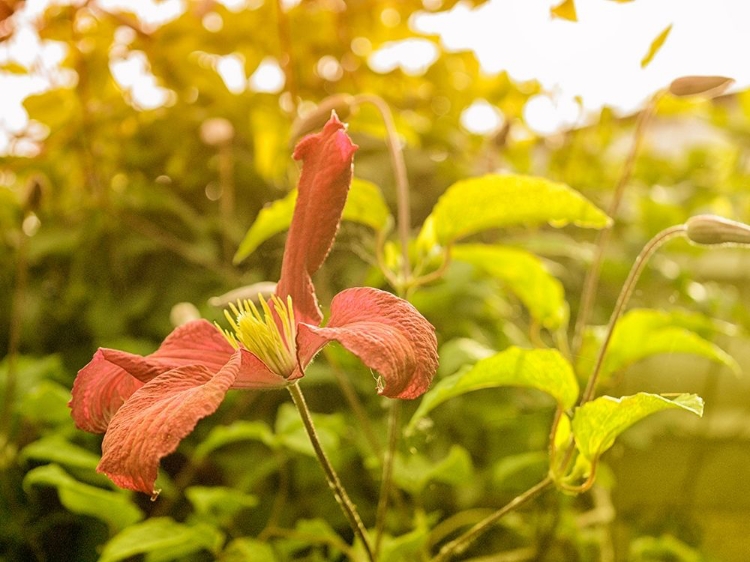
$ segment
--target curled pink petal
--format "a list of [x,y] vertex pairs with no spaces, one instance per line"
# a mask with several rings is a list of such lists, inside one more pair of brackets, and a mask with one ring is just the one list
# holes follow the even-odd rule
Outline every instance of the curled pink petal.
[[236,353],[217,373],[201,365],[184,366],[165,372],[144,385],[131,396],[112,418],[102,444],[102,458],[96,470],[106,474],[120,487],[151,494],[154,490],[160,459],[176,450],[179,442],[191,432],[199,420],[213,413],[223,400],[227,391],[235,381],[242,360],[240,353]]
[[100,348],[89,363],[80,370],[75,380],[69,405],[76,425],[81,429],[97,433],[104,432],[112,416],[128,397],[145,383],[162,373],[176,367],[193,364],[202,365],[215,372],[221,368],[235,351],[214,325],[204,320],[197,320],[176,328],[155,352],[145,357],[107,348]]
[[283,298],[291,295],[298,321],[318,325],[322,319],[310,276],[318,270],[329,252],[339,225],[351,180],[353,156],[357,148],[345,132],[345,128],[334,113],[320,133],[307,136],[298,143],[293,157],[304,162],[298,186],[298,197],[288,235],[282,264],[281,277],[275,293]]
[[331,317],[326,327],[319,327],[303,324],[298,325],[298,351],[300,363],[304,368],[326,342],[336,340],[359,357],[366,365],[380,373],[383,382],[379,386],[379,394],[394,398],[412,399],[418,397],[428,389],[438,365],[437,344],[434,328],[410,303],[389,293],[374,288],[354,288],[345,290],[334,297],[331,307]]

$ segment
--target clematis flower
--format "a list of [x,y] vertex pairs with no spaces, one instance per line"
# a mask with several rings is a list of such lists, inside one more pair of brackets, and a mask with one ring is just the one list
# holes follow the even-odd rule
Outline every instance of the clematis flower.
[[348,288],[332,298],[330,318],[324,328],[311,277],[324,262],[336,235],[351,179],[355,148],[335,113],[320,133],[306,137],[295,147],[294,158],[302,161],[298,197],[288,235],[277,291],[268,302],[262,299],[258,306],[246,300],[227,310],[230,329],[224,332],[205,320],[195,320],[175,329],[155,352],[145,357],[102,347],[75,378],[70,405],[77,428],[105,434],[98,471],[107,474],[118,486],[152,494],[161,458],[175,451],[180,441],[192,431],[199,420],[215,412],[229,389],[269,389],[285,387],[304,376],[305,369],[324,345],[335,339],[378,373],[377,391],[390,398],[412,399],[426,391],[438,366],[434,328],[410,303],[382,290],[371,288]]

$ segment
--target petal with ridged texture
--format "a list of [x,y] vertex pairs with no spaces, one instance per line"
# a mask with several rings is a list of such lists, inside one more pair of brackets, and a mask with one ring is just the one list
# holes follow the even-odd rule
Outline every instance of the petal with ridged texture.
[[241,355],[237,352],[226,365],[216,373],[201,365],[183,366],[163,373],[146,384],[132,395],[112,418],[102,444],[102,458],[96,470],[106,474],[119,487],[152,494],[161,458],[175,451],[182,439],[191,433],[198,421],[214,412],[223,400],[227,391],[234,382],[241,364]]
[[354,288],[345,290],[334,297],[331,306],[331,316],[327,326],[322,328],[305,324],[299,324],[297,341],[300,364],[304,367],[327,342],[335,340],[359,357],[367,366],[377,371],[382,378],[378,385],[379,394],[393,398],[412,399],[418,397],[428,389],[438,365],[437,344],[434,327],[408,302],[384,291],[372,288]]
[[294,158],[303,162],[298,188],[298,197],[288,235],[282,263],[281,277],[275,293],[283,299],[291,295],[298,321],[319,325],[322,318],[310,276],[319,269],[330,250],[340,222],[352,176],[353,155],[357,148],[345,132],[345,127],[334,114],[320,133],[307,136],[299,142],[294,152]]

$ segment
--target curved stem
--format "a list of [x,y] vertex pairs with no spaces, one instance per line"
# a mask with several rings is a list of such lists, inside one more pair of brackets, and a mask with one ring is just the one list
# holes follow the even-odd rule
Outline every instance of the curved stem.
[[[605,250],[607,246],[612,233],[612,227],[599,231],[595,244],[595,253],[590,267],[587,272],[582,289],[580,306],[575,326],[572,348],[573,355],[577,354],[580,349],[584,329],[589,320],[592,310]],[[614,219],[618,211],[624,194],[625,188],[631,179],[637,155],[647,126],[654,114],[658,103],[664,93],[662,90],[652,96],[647,105],[639,114],[635,126],[632,144],[621,173],[615,186],[612,200],[607,210],[608,216]]]
[[391,110],[387,103],[381,97],[371,94],[362,94],[354,97],[354,103],[360,104],[365,103],[370,103],[375,106],[381,115],[386,129],[386,141],[393,169],[397,191],[398,229],[402,252],[402,282],[407,283],[411,274],[411,267],[409,257],[409,237],[411,217],[408,178],[403,154]]
[[395,454],[399,439],[401,412],[401,402],[397,400],[391,403],[388,420],[388,444],[383,461],[383,465],[380,495],[377,508],[376,519],[375,557],[378,557],[387,514],[394,466]]
[[594,368],[581,399],[580,404],[587,402],[593,398],[598,377],[602,367],[605,355],[612,337],[614,329],[628,302],[642,271],[651,255],[666,242],[685,233],[686,229],[685,225],[676,225],[663,230],[655,236],[646,244],[637,257],[621,290],[608,324],[605,338],[600,348]]
[[548,475],[536,485],[515,498],[503,507],[473,526],[470,530],[444,546],[436,556],[430,562],[444,562],[448,560],[453,556],[461,554],[477,539],[499,520],[505,515],[538,496],[553,484],[552,478]]
[[324,472],[329,486],[355,534],[361,541],[370,562],[376,561],[365,528],[355,506],[349,497],[331,463],[322,447],[313,423],[311,415],[299,385],[296,381],[287,387],[294,403],[300,415],[309,438],[320,464]]

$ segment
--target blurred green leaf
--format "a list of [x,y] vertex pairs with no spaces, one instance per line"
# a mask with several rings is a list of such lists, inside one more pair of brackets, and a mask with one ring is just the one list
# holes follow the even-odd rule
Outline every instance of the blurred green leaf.
[[217,559],[221,562],[279,562],[271,546],[266,542],[246,537],[232,540]]
[[[276,436],[279,443],[291,450],[314,458],[315,454],[301,418],[295,407],[289,403],[284,403],[278,410],[275,427]],[[341,437],[347,430],[347,425],[342,415],[338,414],[313,414],[312,416],[320,442],[326,452],[335,460]]]
[[480,270],[504,283],[510,292],[514,293],[526,307],[533,318],[551,331],[565,324],[568,318],[568,309],[562,284],[546,270],[541,261],[534,255],[524,250],[494,245],[468,244],[460,244],[453,247],[451,253],[452,259],[469,263]]
[[[250,255],[265,241],[274,235],[286,230],[290,227],[297,196],[296,188],[283,198],[272,203],[263,208],[241,243],[237,252],[234,257],[234,264],[239,263]],[[384,200],[379,187],[373,183],[354,178],[349,191],[343,213],[342,219],[359,223],[377,230],[383,229],[391,218],[390,212]]]
[[457,445],[452,445],[447,456],[439,461],[432,460],[419,453],[412,453],[397,456],[394,465],[394,480],[399,487],[414,495],[420,494],[428,483],[434,481],[452,485],[462,484],[472,477],[473,467],[470,455],[466,449]]
[[430,530],[424,523],[420,521],[417,528],[406,534],[396,537],[391,537],[384,534],[381,552],[379,559],[382,562],[412,562],[420,559],[420,554],[426,546],[429,536]]
[[19,412],[28,420],[40,424],[44,424],[52,426],[73,425],[68,404],[70,397],[70,390],[53,381],[47,380],[42,380],[37,385],[22,396],[19,405]]
[[143,519],[143,514],[140,509],[133,504],[128,493],[117,491],[106,490],[77,481],[59,466],[55,464],[50,464],[33,469],[26,474],[23,483],[24,489],[28,492],[32,486],[50,486],[56,488],[61,502],[65,508],[73,513],[92,516],[106,522],[112,531],[117,531]]
[[217,486],[208,487],[204,486],[190,486],[185,491],[185,495],[194,507],[196,514],[210,523],[220,526],[227,526],[231,524],[232,518],[244,509],[252,508],[258,505],[257,497],[232,488]]
[[556,227],[561,227],[571,223],[581,227],[604,228],[612,222],[605,214],[576,191],[564,184],[537,177],[509,174],[505,175],[493,174],[460,181],[450,186],[437,202],[431,215],[437,239],[440,244],[447,245],[467,236],[487,229],[514,226],[533,226],[548,223]]
[[201,459],[207,457],[210,453],[219,448],[231,444],[243,441],[258,441],[272,448],[276,446],[277,442],[270,427],[263,422],[257,421],[245,421],[239,420],[227,426],[215,426],[196,448],[194,454],[197,459]]
[[473,366],[461,372],[443,379],[424,395],[419,406],[406,427],[406,432],[413,431],[418,421],[439,405],[450,399],[476,390],[509,386],[516,386],[532,388],[548,393],[564,408],[572,407],[578,396],[578,384],[570,364],[557,350],[547,349],[528,350],[515,347],[511,347],[495,355],[479,361]]
[[[726,366],[737,375],[741,370],[736,361],[726,352],[697,333],[708,335],[711,331],[726,330],[721,323],[716,323],[703,315],[679,311],[671,312],[648,309],[633,309],[624,314],[615,327],[599,377],[600,382],[608,380],[612,375],[641,360],[660,354],[688,354],[702,357]],[[588,329],[578,360],[579,374],[586,375],[591,372],[596,356],[604,338],[605,328],[600,327],[595,330]]]
[[474,364],[478,361],[496,353],[496,351],[479,343],[476,340],[468,338],[455,338],[444,343],[439,349],[439,353],[440,361],[438,369],[438,376],[441,377],[456,373],[461,367]]
[[218,553],[224,541],[224,536],[220,531],[206,524],[199,524],[192,526],[179,523],[168,517],[158,517],[130,526],[111,539],[104,547],[99,562],[115,562],[139,555],[146,555],[149,562],[156,562],[178,560],[196,552],[206,550],[214,554]]
[[73,444],[58,435],[51,435],[40,439],[29,444],[21,450],[21,458],[25,460],[31,460],[51,462],[66,466],[85,469],[95,470],[100,460],[99,456],[83,448]]
[[659,33],[659,34],[652,42],[647,53],[641,61],[641,68],[648,66],[655,56],[663,46],[672,28],[673,24],[670,24]]
[[617,398],[602,396],[576,409],[572,422],[572,427],[578,449],[586,459],[593,462],[604,452],[612,446],[619,435],[640,420],[654,413],[668,409],[683,409],[699,416],[703,415],[703,401],[699,396],[692,394],[684,394],[672,399],[650,393],[639,393],[632,396]]

